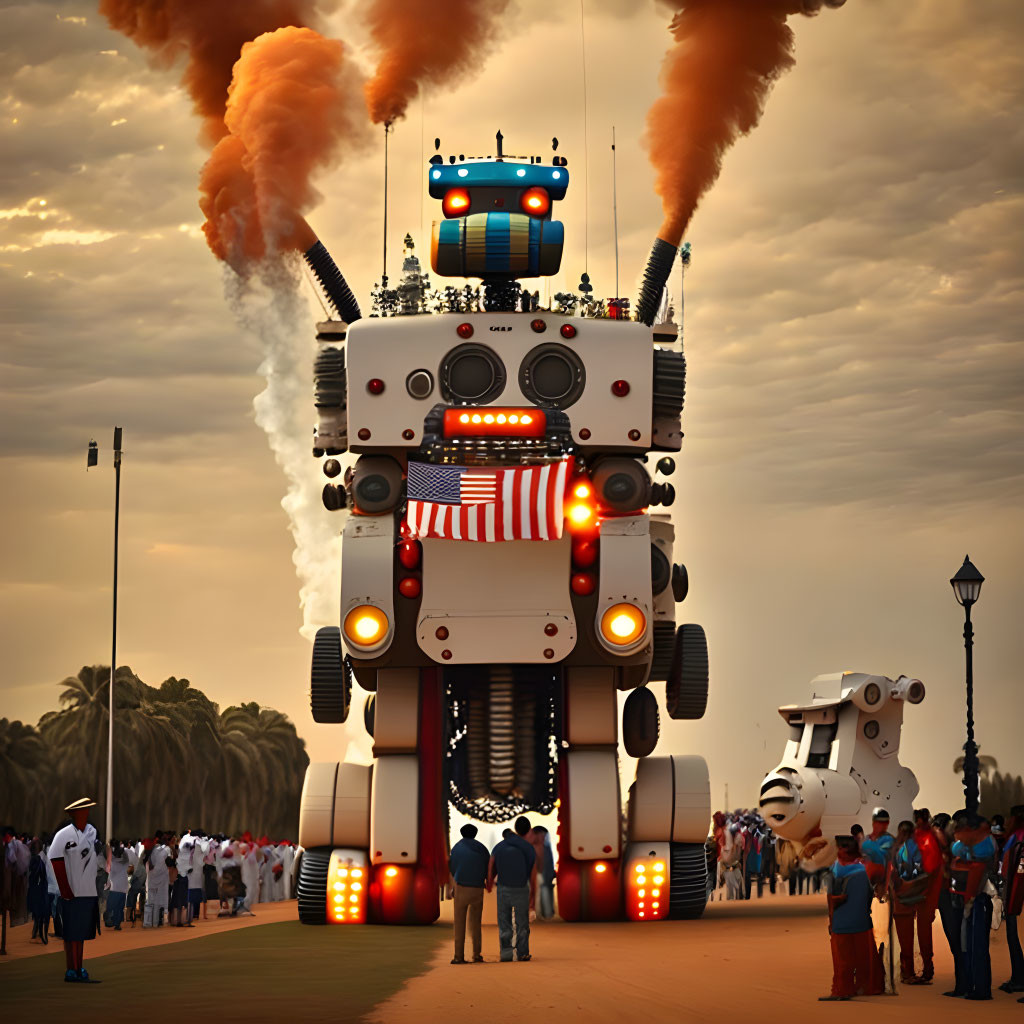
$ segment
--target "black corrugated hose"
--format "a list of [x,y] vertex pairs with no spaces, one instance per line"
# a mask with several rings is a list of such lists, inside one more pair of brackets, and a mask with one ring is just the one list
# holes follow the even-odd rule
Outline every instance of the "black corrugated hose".
[[660,307],[664,289],[672,269],[677,247],[660,238],[656,238],[647,263],[636,309],[636,320],[651,327]]
[[337,266],[323,244],[318,240],[303,254],[306,261],[316,277],[329,301],[339,316],[345,323],[350,324],[361,318],[361,312],[354,296]]

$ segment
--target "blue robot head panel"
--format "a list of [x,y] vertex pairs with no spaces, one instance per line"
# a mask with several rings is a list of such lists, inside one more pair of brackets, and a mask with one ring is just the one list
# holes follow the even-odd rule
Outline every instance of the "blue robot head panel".
[[567,167],[505,161],[474,161],[451,165],[431,164],[429,172],[429,195],[441,201],[445,219],[433,223],[431,262],[434,272],[442,276],[477,277],[487,280],[554,275],[559,270],[564,238],[563,224],[550,218],[552,203],[563,198],[568,184]]

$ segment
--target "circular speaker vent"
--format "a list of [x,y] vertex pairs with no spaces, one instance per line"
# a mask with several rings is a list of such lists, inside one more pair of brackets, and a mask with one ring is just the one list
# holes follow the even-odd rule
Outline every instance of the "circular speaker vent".
[[522,393],[538,406],[564,409],[576,402],[584,391],[586,377],[584,366],[576,353],[562,345],[549,343],[537,346],[526,355],[520,369],[519,380]]
[[499,357],[490,349],[485,346],[476,344],[459,345],[447,354],[442,364],[440,372],[440,386],[446,400],[463,403],[484,404],[491,402],[499,396],[504,389],[506,378],[505,368]]

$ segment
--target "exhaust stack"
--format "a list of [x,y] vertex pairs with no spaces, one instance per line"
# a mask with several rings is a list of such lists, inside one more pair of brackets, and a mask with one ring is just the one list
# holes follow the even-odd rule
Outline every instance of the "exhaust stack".
[[664,289],[672,269],[677,247],[659,237],[655,239],[645,270],[636,310],[636,320],[650,327],[660,307]]
[[312,246],[304,252],[303,256],[315,276],[328,300],[342,321],[349,325],[361,318],[361,312],[354,296],[336,264],[322,242],[316,240]]

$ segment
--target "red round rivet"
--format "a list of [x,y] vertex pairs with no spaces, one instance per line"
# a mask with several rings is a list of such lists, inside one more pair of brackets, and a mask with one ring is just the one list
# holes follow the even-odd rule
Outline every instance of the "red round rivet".
[[446,660],[450,660],[452,657],[452,652],[447,649],[441,651],[442,659]]
[[605,845],[603,848],[603,852],[607,853],[611,853],[613,849],[614,848],[610,845]]
[[408,540],[404,540],[398,546],[398,554],[399,560],[403,567],[407,569],[412,570],[419,566],[421,558],[421,546],[418,541]]
[[588,568],[596,562],[598,555],[598,549],[596,543],[592,540],[576,540],[572,546],[572,559],[574,564],[579,568],[583,569]]
[[441,626],[436,629],[435,634],[436,638],[443,641],[447,639],[449,635],[449,632],[447,628],[443,626]]
[[413,440],[415,436],[415,432],[410,428],[406,428],[402,433],[402,437],[406,440]]
[[374,378],[368,381],[366,386],[369,393],[373,395],[379,395],[383,393],[385,389],[385,383],[382,379]]
[[585,573],[579,573],[572,576],[570,585],[573,592],[580,596],[587,596],[593,593],[596,586],[594,578],[591,574]]
[[357,437],[361,440],[367,440],[371,438],[371,433],[369,429],[364,427],[359,429],[357,433]]
[[546,322],[542,319],[538,319],[531,320],[531,329],[537,333],[543,333],[546,329]]
[[584,427],[579,430],[579,436],[581,440],[589,440],[591,436],[591,431],[587,428]]
[[624,397],[630,393],[630,384],[625,380],[620,379],[613,382],[611,386],[612,394],[618,397]]
[[545,659],[552,659],[554,656],[554,650],[549,648],[543,651],[543,655]]
[[575,337],[577,333],[576,327],[572,324],[567,323],[560,326],[560,332],[561,336],[567,339],[571,339]]
[[628,432],[628,438],[633,441],[638,441],[641,436],[641,432],[637,429],[633,429]]
[[400,580],[398,588],[400,592],[404,597],[412,599],[418,597],[421,592],[421,583],[419,579],[415,577],[406,577]]
[[554,623],[549,623],[544,626],[544,631],[547,636],[555,636],[558,631],[558,626]]
[[473,335],[474,331],[473,325],[469,323],[462,323],[457,328],[457,333],[461,338],[466,339],[470,338]]

